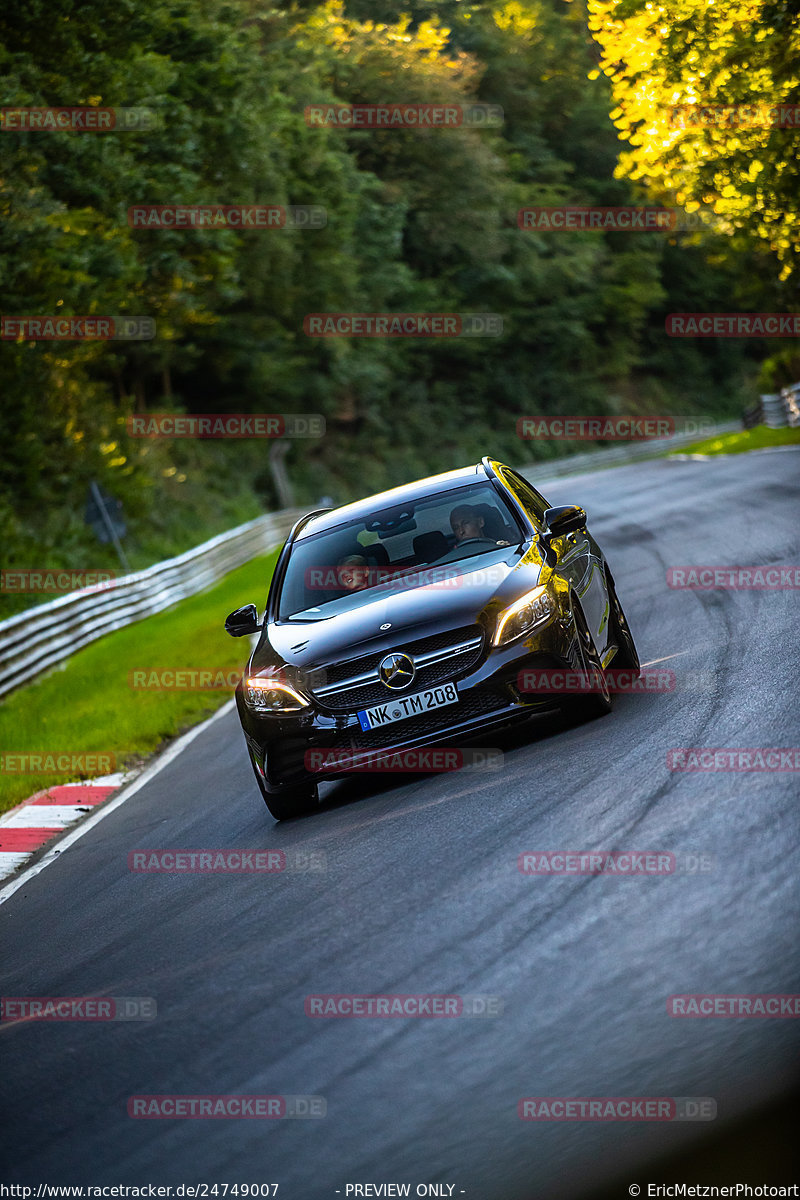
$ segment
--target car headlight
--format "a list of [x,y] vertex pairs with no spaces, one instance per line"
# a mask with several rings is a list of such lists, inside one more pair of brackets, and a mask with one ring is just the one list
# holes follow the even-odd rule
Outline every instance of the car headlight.
[[538,626],[546,624],[553,616],[555,612],[554,600],[545,586],[540,586],[527,593],[500,614],[493,640],[493,645],[498,646],[512,642]]
[[263,713],[283,713],[298,712],[310,706],[310,701],[296,689],[286,682],[263,676],[250,676],[245,679],[243,691],[246,704],[255,711]]

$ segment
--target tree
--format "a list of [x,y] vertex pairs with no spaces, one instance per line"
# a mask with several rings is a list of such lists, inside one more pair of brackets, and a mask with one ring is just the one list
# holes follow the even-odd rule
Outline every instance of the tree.
[[[800,173],[797,144],[800,115],[800,12],[793,0],[726,0],[718,5],[699,0],[588,0],[591,30],[602,49],[601,69],[611,80],[616,104],[611,117],[631,148],[621,156],[618,173],[642,184],[655,196],[693,209],[707,205],[716,215],[719,230],[731,236],[731,251],[735,256],[743,244],[768,248],[783,281],[796,274],[800,263]],[[792,126],[774,126],[765,111],[781,105],[795,106]],[[698,105],[718,108],[698,123]],[[760,107],[752,119],[744,116],[743,108]]]

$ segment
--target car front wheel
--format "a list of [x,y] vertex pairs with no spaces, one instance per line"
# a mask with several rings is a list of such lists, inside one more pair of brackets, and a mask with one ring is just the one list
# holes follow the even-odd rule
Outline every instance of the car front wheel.
[[611,636],[618,648],[611,665],[614,669],[623,668],[630,670],[635,673],[637,679],[640,673],[640,662],[634,641],[626,618],[612,580],[607,577],[607,588],[610,611]]
[[579,659],[585,682],[585,692],[570,705],[570,710],[578,720],[587,720],[607,714],[612,710],[613,696],[597,649],[581,608],[576,604],[573,609],[573,619]]
[[317,784],[308,784],[284,790],[277,794],[269,793],[251,753],[251,763],[259,790],[270,813],[277,820],[283,820],[304,815],[314,810],[319,802],[319,790]]
[[282,820],[304,815],[314,810],[319,802],[318,785],[309,785],[308,787],[294,788],[278,795],[262,792],[265,802],[272,816],[277,820]]

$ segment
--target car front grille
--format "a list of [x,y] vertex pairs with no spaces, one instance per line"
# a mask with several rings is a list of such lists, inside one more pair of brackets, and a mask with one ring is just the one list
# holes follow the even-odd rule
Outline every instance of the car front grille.
[[[335,712],[351,712],[380,703],[393,696],[413,693],[458,678],[472,668],[480,660],[483,644],[483,631],[479,625],[471,625],[395,646],[388,650],[357,657],[321,670],[325,682],[311,688],[314,698],[325,708]],[[381,680],[378,671],[380,662],[390,651],[408,654],[416,665],[416,675],[409,688],[402,691],[388,688]]]
[[443,731],[468,721],[498,713],[509,707],[509,698],[498,692],[487,690],[466,692],[459,700],[458,704],[431,711],[427,716],[399,721],[389,726],[366,731],[353,727],[336,735],[328,747],[335,750],[342,749],[353,751],[382,749],[387,746],[404,744],[423,737],[434,736]]

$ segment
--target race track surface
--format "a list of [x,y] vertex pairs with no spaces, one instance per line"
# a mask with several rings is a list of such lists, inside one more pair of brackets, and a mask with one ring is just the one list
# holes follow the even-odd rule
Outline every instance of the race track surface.
[[[700,461],[658,461],[539,484],[551,503],[581,502],[611,565],[643,660],[675,670],[674,693],[619,696],[613,714],[578,728],[556,719],[481,740],[505,752],[503,770],[337,782],[323,787],[325,805],[313,817],[275,825],[256,792],[235,713],[219,719],[171,764],[0,906],[2,996],[153,996],[159,1017],[143,1022],[2,1023],[4,1179],[15,1183],[146,1184],[278,1182],[282,1200],[332,1200],[351,1183],[453,1184],[453,1196],[508,1200],[571,1196],[629,1168],[632,1181],[647,1162],[709,1132],[703,1123],[523,1122],[516,1104],[524,1096],[705,1096],[717,1100],[716,1129],[791,1086],[795,1079],[799,1022],[785,1019],[673,1019],[666,1012],[670,993],[798,993],[798,773],[670,773],[665,758],[670,747],[787,747],[800,745],[797,657],[798,591],[670,590],[664,572],[677,564],[800,564],[800,449]],[[308,1120],[132,1120],[125,1109],[130,1095],[175,1094],[311,1094],[326,1098],[327,1117]],[[327,870],[264,875],[136,874],[127,869],[128,852],[143,848],[264,848],[324,853]],[[319,993],[492,995],[502,998],[502,1015],[484,1019],[313,1019],[304,1014],[304,997]],[[528,877],[516,868],[520,852],[559,850],[653,850],[709,857],[711,870],[653,878]]]

